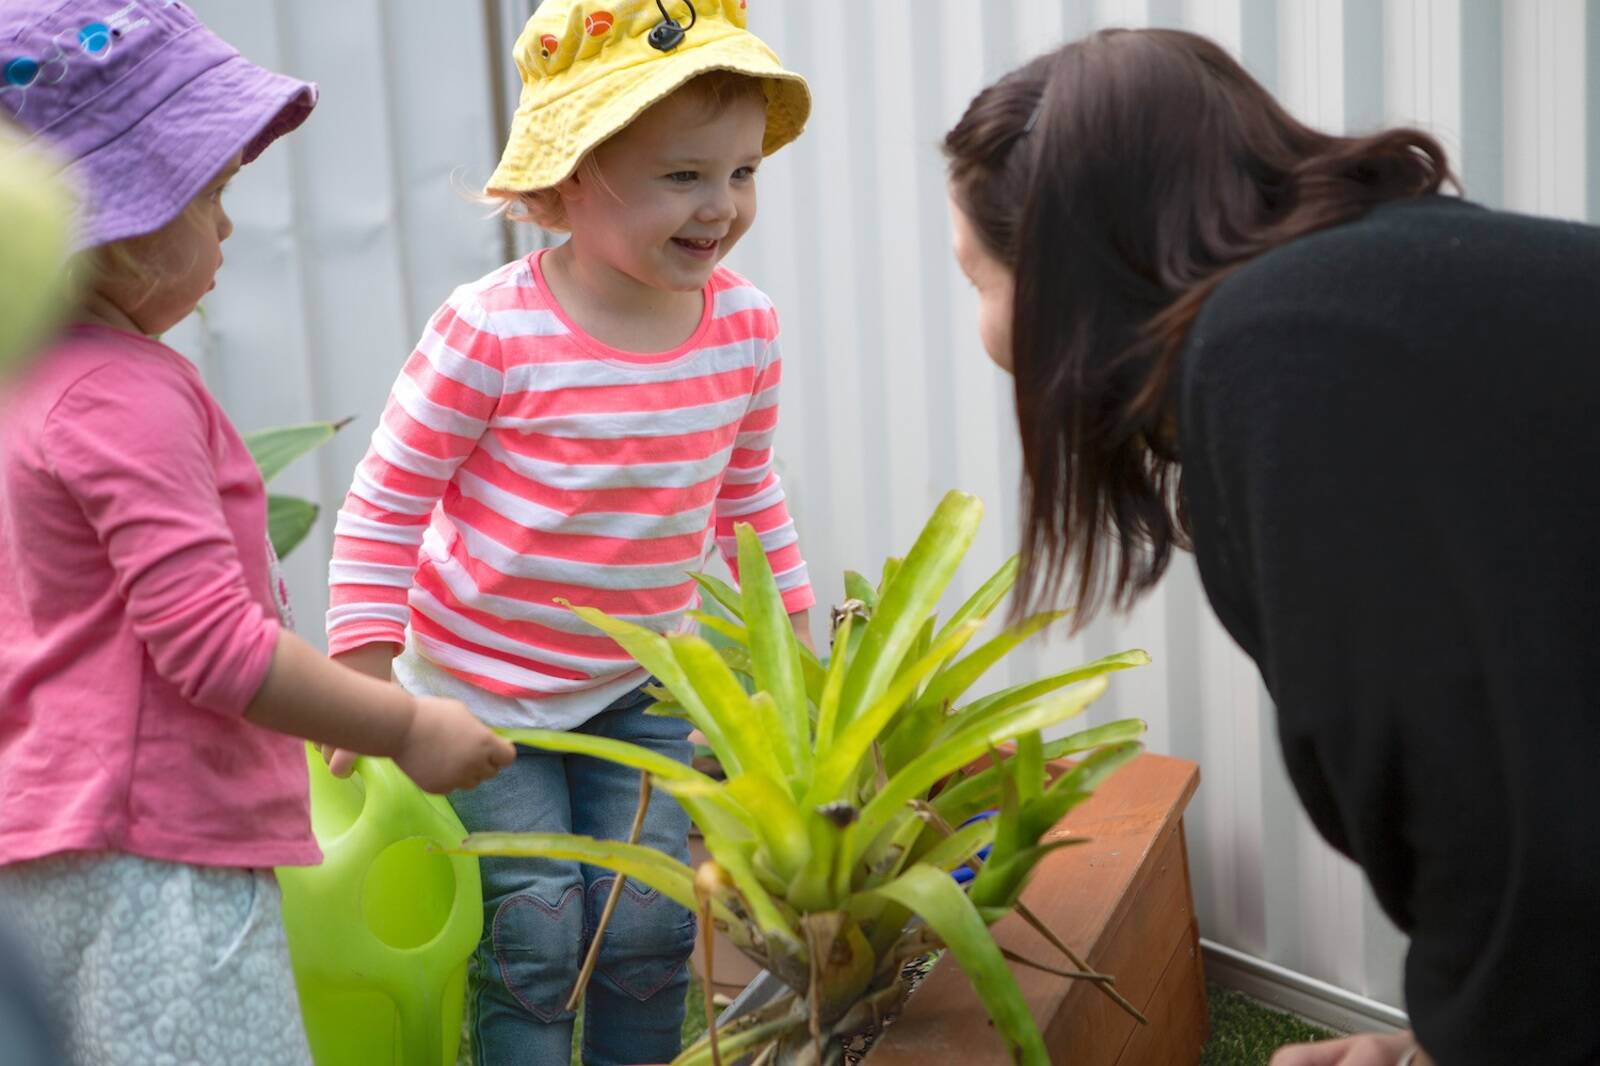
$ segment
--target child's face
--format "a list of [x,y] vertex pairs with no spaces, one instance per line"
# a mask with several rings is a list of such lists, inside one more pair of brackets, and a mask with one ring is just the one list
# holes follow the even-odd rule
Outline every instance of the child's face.
[[761,161],[767,109],[759,98],[740,96],[709,116],[704,102],[680,93],[657,104],[597,150],[594,167],[586,167],[560,187],[577,255],[614,270],[651,289],[684,292],[701,290],[715,267],[751,226],[756,210],[755,172]]
[[214,285],[216,273],[222,264],[221,244],[232,233],[232,224],[221,203],[224,188],[241,164],[237,155],[184,210],[161,230],[127,241],[124,247],[147,277],[141,278],[113,271],[100,278],[95,288],[147,335],[159,335],[185,319]]

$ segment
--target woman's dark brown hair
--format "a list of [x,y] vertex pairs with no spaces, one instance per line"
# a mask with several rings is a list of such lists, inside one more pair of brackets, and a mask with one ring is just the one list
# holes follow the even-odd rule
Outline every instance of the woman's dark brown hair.
[[1025,509],[1019,607],[1056,598],[1073,568],[1078,625],[1084,624],[1107,589],[1115,606],[1128,606],[1161,577],[1175,547],[1187,546],[1172,400],[1179,354],[1203,302],[1233,269],[1282,243],[1356,218],[1380,202],[1435,193],[1451,178],[1443,148],[1420,130],[1393,129],[1358,137],[1329,136],[1295,120],[1221,48],[1200,36],[1173,30],[1108,30],[1071,43],[1014,71],[980,93],[945,139],[952,195],[986,249],[1015,274],[1011,354],[1023,454]]

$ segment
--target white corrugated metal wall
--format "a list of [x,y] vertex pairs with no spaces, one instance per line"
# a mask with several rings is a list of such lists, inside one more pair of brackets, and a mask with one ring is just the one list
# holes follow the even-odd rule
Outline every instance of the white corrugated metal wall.
[[[1016,542],[1017,455],[1005,382],[977,346],[972,296],[951,264],[938,140],[977,89],[1028,56],[1103,25],[1180,25],[1216,37],[1303,118],[1334,130],[1415,121],[1443,137],[1473,198],[1492,205],[1571,217],[1600,218],[1600,6],[1569,0],[764,0],[752,5],[752,26],[813,83],[817,107],[808,135],[763,168],[761,219],[733,261],[774,296],[783,315],[788,373],[781,443],[783,471],[821,596],[837,599],[844,567],[863,568],[908,545],[935,500],[952,485],[982,494],[992,511],[963,581],[970,589]],[[282,486],[336,508],[394,375],[425,318],[452,286],[500,263],[507,236],[461,193],[486,177],[499,147],[498,116],[513,98],[505,55],[531,1],[276,0],[259,5],[193,0],[201,15],[255,59],[321,82],[325,98],[314,120],[239,179],[230,200],[237,226],[221,287],[172,339],[195,358],[242,427],[355,414],[356,425],[330,447],[284,476]],[[1182,559],[1158,593],[1127,618],[1100,618],[1079,637],[1022,654],[1014,677],[1126,646],[1148,647],[1156,665],[1118,678],[1094,719],[1138,713],[1149,720],[1151,747],[1199,760],[1205,780],[1188,819],[1203,934],[1229,946],[1381,1001],[1398,1005],[1401,939],[1376,910],[1355,869],[1320,845],[1292,797],[1276,753],[1270,706],[1254,671],[1210,617],[1191,562]],[[304,629],[318,633],[331,528],[326,520],[288,566]]]

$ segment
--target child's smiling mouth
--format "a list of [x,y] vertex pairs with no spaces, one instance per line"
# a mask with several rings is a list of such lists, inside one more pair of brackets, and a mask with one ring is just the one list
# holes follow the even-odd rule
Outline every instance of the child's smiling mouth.
[[672,243],[685,252],[696,257],[709,257],[716,252],[721,242],[719,238],[693,238],[673,237]]

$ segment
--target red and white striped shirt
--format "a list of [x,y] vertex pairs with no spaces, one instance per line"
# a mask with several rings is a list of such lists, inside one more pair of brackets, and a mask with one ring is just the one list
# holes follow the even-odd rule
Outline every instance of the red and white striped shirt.
[[772,459],[780,370],[776,312],[767,296],[730,270],[717,268],[705,289],[703,318],[690,338],[673,351],[645,356],[601,344],[568,319],[548,290],[536,252],[457,290],[433,317],[393,389],[337,521],[327,624],[330,654],[377,642],[405,643],[456,678],[537,712],[543,700],[569,708],[591,692],[599,702],[576,720],[602,710],[620,679],[638,669],[624,651],[554,601],[591,606],[662,632],[676,631],[698,598],[689,573],[704,564],[712,534],[733,566],[735,521],[756,527],[791,613],[813,605],[813,595]]

